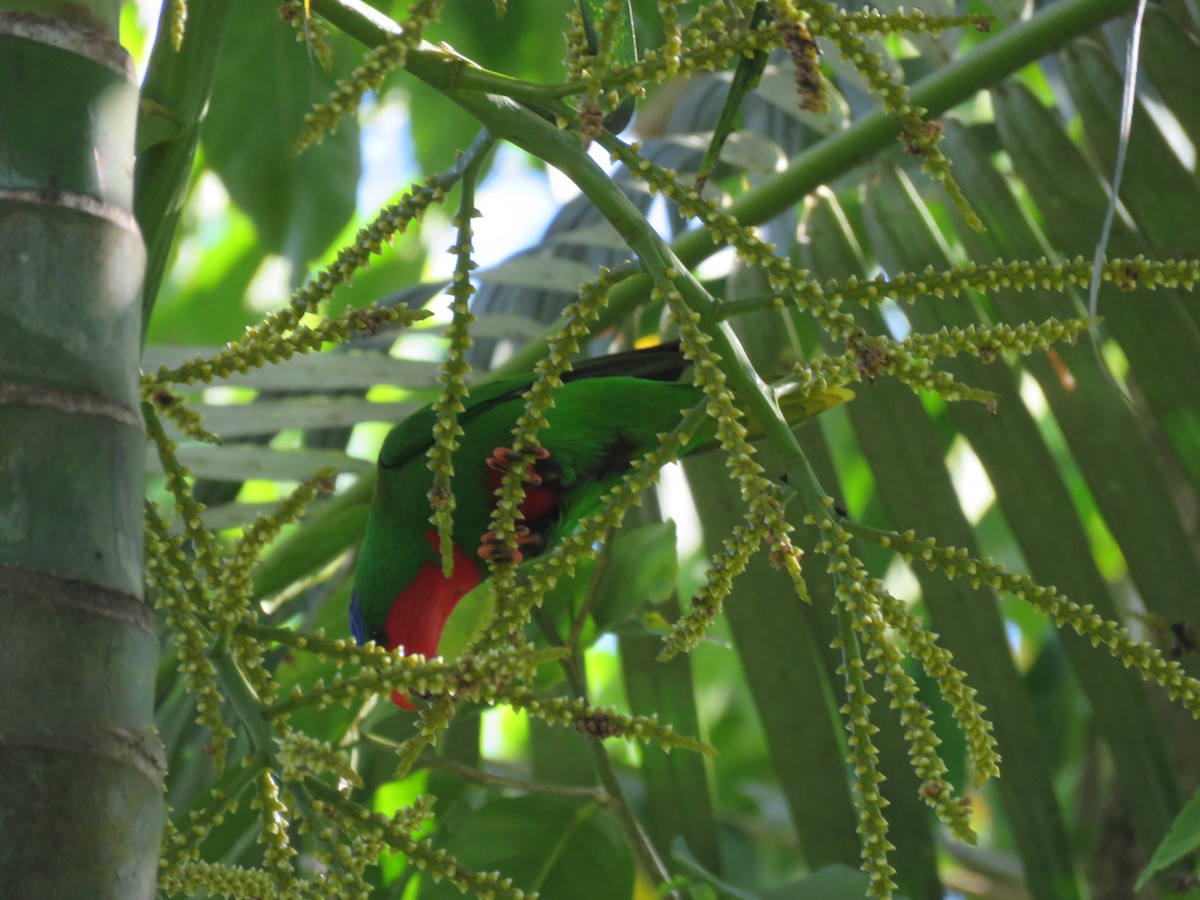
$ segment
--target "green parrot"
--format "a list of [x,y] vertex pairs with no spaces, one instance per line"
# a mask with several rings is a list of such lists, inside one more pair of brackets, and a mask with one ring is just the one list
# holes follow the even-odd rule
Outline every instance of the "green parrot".
[[[453,530],[453,567],[449,578],[443,574],[437,532],[429,522],[432,473],[426,464],[436,413],[427,406],[391,429],[379,454],[377,485],[356,572],[349,612],[351,633],[360,644],[369,640],[402,653],[435,657],[445,623],[459,601],[486,576],[486,561],[507,555],[488,529],[497,491],[505,470],[518,463],[506,446],[526,403],[521,397],[533,381],[530,375],[485,384],[472,391],[458,420],[464,432],[453,458],[456,505]],[[539,555],[590,513],[637,459],[659,444],[658,435],[675,427],[682,414],[704,399],[700,388],[676,381],[688,365],[676,342],[584,361],[565,377],[540,436],[544,445],[524,459],[528,478],[518,524],[518,549],[510,557],[514,563]],[[843,389],[795,404],[781,403],[793,425],[853,395]],[[684,448],[685,455],[713,442],[712,425],[699,431]],[[406,710],[413,708],[407,697],[394,691],[392,701]]]

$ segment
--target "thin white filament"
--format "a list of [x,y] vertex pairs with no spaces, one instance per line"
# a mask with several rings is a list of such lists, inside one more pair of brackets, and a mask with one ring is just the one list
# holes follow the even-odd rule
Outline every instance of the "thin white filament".
[[1136,88],[1144,14],[1147,4],[1146,0],[1139,0],[1128,44],[1119,129],[1119,138],[1110,194],[1100,237],[1095,249],[1089,290],[1088,305],[1089,315],[1095,320],[1098,304],[1098,295],[1102,280],[1102,268],[1111,234],[1127,153],[1136,98]]

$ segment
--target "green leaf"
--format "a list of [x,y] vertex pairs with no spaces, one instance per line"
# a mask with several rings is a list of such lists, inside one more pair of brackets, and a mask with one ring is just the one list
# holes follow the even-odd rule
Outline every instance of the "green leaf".
[[[1056,247],[1068,255],[1083,253],[1090,257],[1107,202],[1107,185],[1098,178],[1084,155],[1063,130],[1055,116],[1018,84],[994,94],[997,125],[1017,175],[1025,181]],[[1106,327],[1119,342],[1145,400],[1162,427],[1179,448],[1200,446],[1200,417],[1195,408],[1195,391],[1189,386],[1200,382],[1200,333],[1191,310],[1195,302],[1179,291],[1161,290],[1155,296],[1152,315],[1148,315],[1114,284],[1106,284],[1099,293],[1099,309]],[[1143,238],[1118,218],[1114,223],[1108,254],[1129,257],[1150,251]],[[1186,465],[1195,482],[1200,484],[1200,474],[1194,465]],[[1178,461],[1188,464],[1195,461],[1181,456]]]
[[[1104,388],[1101,375],[1089,359],[1091,349],[1063,347],[1060,354],[1068,363],[1076,389],[1063,390],[1060,374],[1049,371],[1038,377],[1109,526],[1121,547],[1147,608],[1171,621],[1190,621],[1200,616],[1199,602],[1194,592],[1180,592],[1176,585],[1200,579],[1194,546],[1178,523],[1174,488],[1155,441],[1139,422],[1140,409],[1130,410],[1119,396]],[[1092,223],[1100,221],[1106,200],[1102,186],[1073,142],[1047,110],[1023,88],[1015,87],[996,94],[997,122],[1017,174],[1026,182],[1054,242],[1068,251],[1089,250],[1097,237]],[[1150,407],[1161,420],[1185,421],[1194,417],[1195,392],[1187,387],[1200,379],[1195,360],[1200,359],[1200,341],[1181,296],[1168,291],[1157,292],[1151,317],[1111,286],[1101,289],[1101,309],[1106,326],[1119,341]],[[1132,256],[1146,249],[1118,220],[1110,253]],[[1035,374],[1038,357],[1029,360]],[[1135,482],[1128,473],[1139,473]]]
[[[275,677],[280,687],[279,696],[287,697],[297,685],[303,692],[311,692],[313,686],[319,679],[330,685],[340,673],[344,675],[352,673],[353,668],[343,668],[332,658],[307,651],[285,647],[279,653],[280,659],[275,671]],[[336,703],[324,708],[304,707],[289,713],[289,725],[309,735],[319,735],[336,746],[356,717],[366,695],[354,698],[348,706]],[[351,590],[351,580],[346,572],[334,590],[327,592],[320,607],[305,616],[310,619],[301,626],[308,629],[322,629],[334,639],[348,637],[348,612]],[[362,774],[367,770],[361,767],[357,770]]]
[[1198,791],[1184,807],[1176,818],[1164,840],[1156,849],[1149,863],[1139,876],[1135,888],[1140,891],[1153,876],[1200,847],[1200,791]]
[[1200,133],[1200,86],[1193,76],[1200,45],[1191,23],[1186,21],[1186,16],[1179,17],[1175,10],[1153,6],[1146,11],[1141,60],[1142,71],[1149,76],[1175,117],[1194,141]]
[[[1033,715],[1005,637],[1005,626],[990,591],[975,592],[962,580],[951,582],[918,566],[916,573],[940,644],[951,651],[986,708],[1001,747],[1021,747],[1022,766],[1007,766],[997,786],[1009,815],[1023,823],[1017,835],[1029,883],[1036,896],[1078,897],[1069,844]],[[912,391],[895,381],[882,379],[846,407],[862,450],[876,476],[876,488],[890,525],[902,529],[912,526],[918,534],[936,535],[943,544],[975,548],[975,538],[943,462],[945,448],[938,429]],[[890,208],[872,193],[863,211],[870,216],[872,238],[881,234],[885,225],[905,221],[906,211]],[[845,250],[832,257],[828,241],[814,241],[804,262],[817,271],[839,259],[844,262],[836,271],[849,272]],[[882,314],[875,308],[858,313],[859,323],[871,333],[888,333]],[[821,203],[822,221],[831,237],[841,231],[830,207]]]
[[[869,884],[869,877],[861,871],[842,865],[829,865],[806,877],[762,893],[762,900],[856,900],[867,895]],[[899,894],[895,897],[899,900],[904,896]]]
[[623,15],[619,13],[613,17],[612,32],[607,46],[599,46],[602,42],[596,28],[603,20],[607,0],[580,0],[579,6],[588,37],[589,48],[594,54],[605,49],[617,65],[624,66],[633,64],[637,59],[637,54],[632,3],[627,3]]
[[[1200,188],[1193,172],[1188,170],[1148,113],[1140,105],[1135,108],[1120,201],[1129,212],[1147,248],[1157,256],[1190,255],[1200,239],[1200,227],[1194,213],[1200,201]],[[1079,110],[1086,137],[1107,173],[1115,168],[1115,142],[1112,136],[1118,132],[1122,76],[1112,61],[1093,45],[1084,43],[1064,55],[1066,83]],[[1162,417],[1161,422],[1194,484],[1200,484],[1200,410],[1184,408]],[[1184,301],[1184,309],[1191,314],[1193,336],[1198,334],[1194,304]],[[1193,43],[1187,45],[1192,66],[1200,62],[1200,49]],[[1175,143],[1185,144],[1189,137],[1179,134]]]
[[253,223],[245,216],[232,209],[232,214],[206,225],[215,232],[204,241],[204,265],[190,277],[181,280],[178,274],[162,283],[148,332],[148,341],[160,344],[220,344],[259,319],[260,313],[243,302],[250,285],[264,262],[265,251],[258,242]]
[[495,600],[495,594],[491,580],[484,580],[460,600],[448,619],[438,646],[438,654],[447,659],[452,659],[461,653],[475,636],[486,627],[491,618]]
[[[672,843],[671,856],[694,878],[715,889],[716,896],[727,900],[860,900],[867,895],[870,879],[866,873],[845,865],[831,864],[801,878],[762,892],[751,891],[739,888],[723,880],[701,865],[690,852],[682,839]],[[905,895],[893,895],[899,900]]]
[[603,570],[593,601],[592,616],[600,630],[605,630],[629,616],[644,605],[660,603],[673,592],[678,569],[674,521],[649,523],[621,533],[612,541],[606,566]]
[[[941,364],[958,379],[993,392],[1001,401],[996,416],[974,403],[951,403],[948,411],[978,454],[1031,575],[1044,583],[1054,583],[1069,596],[1085,597],[1105,619],[1120,619],[1117,604],[1096,565],[1060,467],[1044,443],[1036,421],[1021,400],[1018,379],[1007,365],[982,365],[975,360],[949,360]],[[1149,848],[1158,843],[1176,807],[1176,786],[1170,775],[1164,737],[1153,716],[1145,687],[1138,675],[1110,656],[1099,654],[1088,639],[1063,630],[1061,646],[1092,707],[1092,723],[1110,746],[1142,846]],[[870,197],[876,249],[886,269],[894,271],[949,265],[915,195],[892,169],[879,180]],[[1056,670],[1058,638],[1052,638],[1028,676],[1038,688],[1031,696],[1044,703],[1060,702],[1037,729],[1053,761],[1065,740],[1072,739],[1083,724],[1073,684],[1069,698],[1059,696],[1063,675]],[[944,326],[967,328],[976,314],[963,301],[929,299],[905,312],[914,328],[928,333]],[[1018,316],[1038,316],[1038,309],[1023,301]],[[1024,221],[1016,219],[1005,230],[1015,240]],[[988,245],[986,234],[976,241]],[[1088,452],[1086,439],[1080,451]]]
[[[462,821],[462,826],[452,834],[443,834],[440,845],[469,868],[483,871],[500,870],[525,892],[539,891],[541,896],[558,900],[629,900],[633,890],[634,866],[630,850],[612,820],[593,803],[578,808],[551,797],[533,795],[511,798],[494,798]],[[421,900],[462,897],[457,887],[445,881],[438,884],[422,883]]]
[[[561,641],[567,639],[576,617],[585,604],[592,585],[597,563],[593,558],[582,558],[577,562],[575,571],[572,575],[560,578],[554,587],[545,593],[542,605],[542,611],[535,623],[529,630],[532,639],[539,643],[549,640],[543,633],[544,628],[552,628]],[[590,621],[585,622],[581,635],[581,643],[586,647],[596,636],[595,628]]]
[[342,119],[339,131],[295,158],[290,152],[308,110],[317,101],[322,101],[334,90],[334,80],[312,61],[290,27],[278,20],[274,4],[240,4],[235,25],[229,29],[202,135],[206,156],[236,204],[255,222],[262,245],[300,266],[319,255],[334,240],[354,212],[360,167],[358,129],[352,112]]
[[254,596],[258,598],[268,597],[317,571],[356,544],[364,534],[369,513],[369,506],[366,491],[352,488],[349,492],[314,506],[302,526],[278,543],[253,571]]
[[700,882],[715,889],[716,896],[733,900],[758,900],[757,894],[741,889],[721,879],[703,866],[692,854],[682,838],[678,838],[671,845],[671,857],[694,878],[698,878]]

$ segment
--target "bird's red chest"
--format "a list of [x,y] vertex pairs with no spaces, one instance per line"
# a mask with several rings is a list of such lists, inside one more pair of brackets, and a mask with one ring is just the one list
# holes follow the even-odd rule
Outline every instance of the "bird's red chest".
[[[444,626],[459,601],[482,580],[483,571],[477,559],[456,543],[453,548],[453,571],[448,579],[442,573],[438,535],[434,530],[427,530],[424,537],[439,559],[421,563],[415,576],[394,598],[385,626],[389,650],[401,649],[405,655],[418,654],[430,658],[436,655]],[[535,554],[544,548],[544,536],[551,520],[559,514],[563,494],[561,470],[544,450],[532,454],[525,496],[519,507],[518,550],[506,554],[512,562],[521,562],[523,551]],[[513,464],[500,448],[484,465],[485,488],[493,494],[502,482],[506,468]],[[491,531],[481,535],[477,555],[487,559],[496,559]],[[407,696],[395,691],[392,698],[397,705],[407,709],[413,708]]]
[[[422,562],[415,578],[395,597],[385,626],[389,648],[394,650],[402,646],[404,655],[421,654],[428,658],[435,656],[445,623],[460,600],[481,581],[481,569],[475,560],[455,544],[453,548],[453,571],[449,579],[445,577],[438,562]],[[391,699],[398,705],[407,709],[413,708],[407,697],[395,691]],[[437,533],[429,529],[424,536],[436,552],[439,546]]]

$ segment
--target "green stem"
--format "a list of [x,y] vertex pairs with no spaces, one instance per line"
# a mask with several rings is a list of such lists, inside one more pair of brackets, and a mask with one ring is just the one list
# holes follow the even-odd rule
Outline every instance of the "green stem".
[[[1041,8],[1037,15],[989,39],[965,56],[942,67],[912,86],[911,103],[925,109],[928,118],[936,117],[1081,34],[1134,7],[1134,0],[1066,0]],[[823,140],[795,158],[785,171],[736,197],[727,211],[744,224],[759,224],[777,216],[821,185],[828,183],[864,159],[888,147],[902,131],[902,122],[882,109],[859,119],[854,125]],[[675,244],[678,255],[687,262],[705,258],[715,251],[703,231],[686,234]]]
[[458,230],[454,249],[456,263],[450,288],[452,320],[447,330],[449,345],[439,378],[443,388],[433,406],[436,416],[433,442],[428,451],[428,467],[433,471],[433,481],[428,496],[437,530],[443,575],[449,579],[453,570],[453,517],[455,502],[452,490],[453,456],[460,444],[457,437],[459,412],[462,408],[461,399],[468,393],[463,381],[470,368],[465,356],[471,344],[469,327],[475,319],[470,307],[470,299],[475,291],[469,276],[474,268],[472,218],[476,216],[475,199],[479,171],[496,140],[484,127],[463,156],[466,162],[462,175],[459,208],[454,223]]
[[228,635],[224,635],[218,641],[211,655],[211,660],[223,691],[241,722],[246,729],[255,750],[273,760],[276,752],[275,739],[270,723],[264,715],[264,705],[231,655]]
[[[1107,20],[1132,9],[1134,0],[1060,0],[1026,21],[1008,29],[917,83],[911,91],[911,101],[936,116]],[[826,139],[796,157],[786,171],[740,194],[727,210],[745,225],[762,224],[851,168],[861,160],[888,147],[901,131],[901,122],[883,110],[863,117],[849,128]],[[463,104],[461,96],[473,90],[506,97],[544,109],[551,109],[544,94],[527,84],[476,68],[468,61],[427,45],[409,55],[407,66],[412,73],[441,91],[488,123],[487,105],[497,108],[501,97],[479,95],[480,104]],[[395,23],[356,0],[314,0],[314,8],[325,18],[365,44],[376,46],[400,29]],[[610,290],[607,320],[617,320],[645,302],[653,283],[649,275],[632,273]],[[672,246],[676,256],[688,266],[696,264],[719,250],[703,228],[681,235]],[[529,371],[547,350],[544,339],[529,343],[506,363],[499,375]],[[538,147],[521,144],[535,156],[545,158]]]
[[[720,319],[720,307],[627,197],[615,187],[607,174],[580,148],[577,138],[518,107],[498,105],[493,98],[454,94],[453,99],[485,123],[496,134],[536,154],[571,178],[636,254],[658,288],[665,293],[678,290],[688,308],[700,314],[702,329],[712,337],[713,349],[723,361],[722,367],[731,387],[781,453],[793,486],[803,495],[810,511],[818,515],[830,515],[820,501],[825,494],[780,410],[770,389],[756,374],[730,324]],[[615,145],[617,140],[606,136],[603,143]]]
[[[616,189],[606,174],[560,131],[532,116],[515,127],[502,112],[496,117],[498,121],[484,120],[500,134],[521,147],[539,132],[538,155],[568,175],[594,204],[638,257],[657,288],[668,295],[677,290],[687,308],[700,316],[700,326],[710,338],[729,385],[780,452],[792,485],[801,493],[810,511],[819,516],[834,517],[822,502],[825,492],[780,410],[771,389],[758,377],[730,324],[720,319],[720,306],[622,192]],[[604,747],[596,743],[597,770],[604,786],[618,803],[617,816],[627,834],[639,836],[633,846],[641,864],[649,873],[666,872],[645,835],[628,809]],[[845,644],[845,664],[848,689],[859,697],[865,697],[865,686],[860,667],[861,659],[849,612],[839,605],[838,617]],[[856,761],[867,769],[862,784],[874,788],[874,761],[869,756],[869,740],[864,707],[862,716],[852,714],[853,728],[863,750]],[[571,647],[573,657],[563,663],[569,683],[579,696],[587,696],[577,648]],[[456,101],[473,112],[474,99],[455,96]],[[615,138],[601,139],[615,145]]]
[[[445,90],[471,91],[508,97],[535,109],[548,109],[560,102],[554,88],[526,81],[482,68],[467,58],[424,41],[419,47],[408,50],[406,68],[440,69],[441,73],[438,77]],[[365,46],[374,48],[401,34],[401,28],[397,22],[360,0],[313,0],[312,9],[333,25]],[[585,85],[578,81],[575,92],[581,93]]]
[[[467,766],[423,752],[418,761],[420,767],[442,770],[468,781],[488,787],[556,797],[569,800],[585,800],[610,809],[613,804],[612,798],[603,789],[579,786],[548,784],[527,781],[500,775]],[[398,743],[369,734],[365,739],[396,749],[400,748]]]

